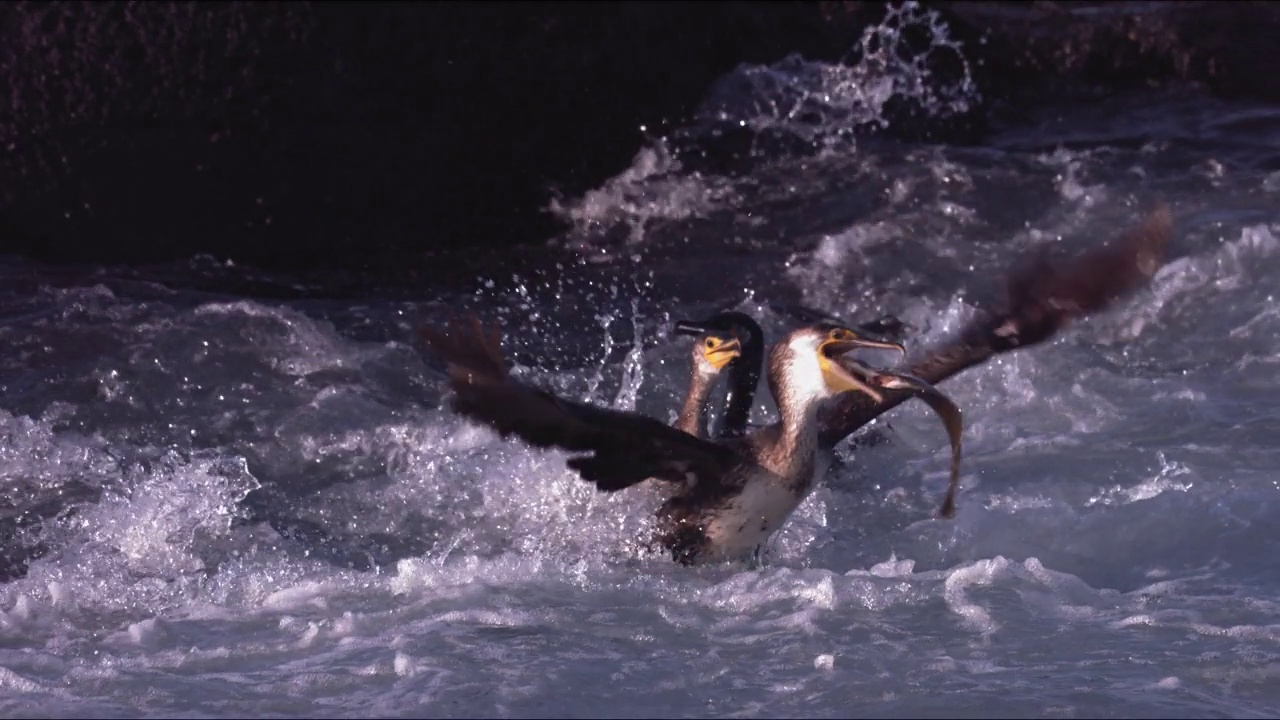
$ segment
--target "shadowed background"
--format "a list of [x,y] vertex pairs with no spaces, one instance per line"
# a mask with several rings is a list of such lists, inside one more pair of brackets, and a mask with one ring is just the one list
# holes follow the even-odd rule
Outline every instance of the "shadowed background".
[[[793,53],[824,62],[845,57],[865,27],[883,18],[884,4],[872,2],[738,3],[58,3],[17,2],[0,7],[0,253],[59,263],[152,263],[203,255],[266,268],[362,270],[381,285],[464,268],[439,256],[460,249],[478,263],[476,250],[545,242],[563,227],[546,209],[554,196],[576,197],[626,168],[648,135],[665,135],[689,117],[713,81],[741,63],[771,63]],[[889,133],[957,143],[980,143],[992,118],[1014,118],[1043,98],[1087,97],[1168,82],[1199,81],[1221,96],[1262,99],[1280,97],[1280,80],[1255,68],[1276,66],[1280,50],[1270,35],[1278,10],[1269,3],[940,3],[931,3],[962,42],[984,101],[963,117],[915,121],[911,107],[890,107]],[[730,132],[720,144],[696,148],[701,160],[723,164],[741,151]]]

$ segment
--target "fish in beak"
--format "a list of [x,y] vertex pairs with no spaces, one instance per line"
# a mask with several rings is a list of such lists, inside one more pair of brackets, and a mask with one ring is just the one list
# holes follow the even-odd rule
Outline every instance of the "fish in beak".
[[923,379],[908,374],[882,371],[869,381],[879,387],[910,392],[912,396],[928,404],[943,422],[949,438],[952,454],[949,483],[939,514],[943,518],[954,518],[959,484],[959,471],[961,462],[963,422],[961,411],[952,400]]
[[905,348],[901,343],[881,341],[867,338],[847,328],[835,327],[828,331],[825,339],[818,346],[819,362],[823,372],[824,380],[833,391],[840,392],[855,390],[865,393],[878,403],[883,401],[883,396],[873,387],[871,380],[879,373],[849,358],[840,357],[854,349],[865,348],[896,350],[905,357]]

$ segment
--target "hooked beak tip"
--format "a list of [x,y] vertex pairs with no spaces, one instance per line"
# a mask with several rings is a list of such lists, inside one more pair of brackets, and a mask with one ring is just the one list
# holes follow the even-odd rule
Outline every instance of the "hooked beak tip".
[[906,350],[905,345],[899,342],[887,341],[867,341],[865,347],[869,347],[887,350],[894,350],[898,352],[900,356],[906,356]]

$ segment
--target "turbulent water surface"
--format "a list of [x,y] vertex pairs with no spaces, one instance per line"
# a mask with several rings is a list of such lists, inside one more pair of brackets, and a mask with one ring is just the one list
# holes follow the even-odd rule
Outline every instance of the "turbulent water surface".
[[[9,716],[509,716],[1274,717],[1280,710],[1280,409],[1280,109],[1220,103],[1188,87],[1004,119],[982,147],[895,143],[850,128],[874,129],[887,97],[910,95],[941,118],[982,89],[922,78],[922,67],[877,54],[878,43],[848,68],[798,61],[740,69],[711,91],[693,142],[733,125],[755,134],[760,146],[733,167],[705,167],[656,139],[624,174],[582,198],[558,200],[553,208],[576,222],[539,267],[502,268],[470,290],[284,300],[190,288],[237,271],[205,258],[165,269],[46,269],[12,257],[0,264],[0,653],[0,713]],[[534,451],[458,419],[444,405],[441,369],[413,345],[413,325],[462,306],[503,321],[519,375],[573,397],[672,419],[687,377],[689,340],[669,335],[670,321],[730,306],[757,315],[774,338],[794,321],[780,307],[797,303],[861,322],[891,312],[911,324],[912,352],[943,340],[999,294],[1004,273],[1038,251],[1066,259],[1107,242],[1162,200],[1172,208],[1176,231],[1167,262],[1148,287],[1048,342],[963,373],[942,385],[967,414],[962,494],[954,521],[933,518],[947,479],[946,436],[926,407],[904,404],[876,425],[885,442],[840,448],[841,461],[774,539],[763,566],[681,567],[638,546],[658,501],[639,490],[602,496],[565,469],[560,452]],[[764,384],[753,422],[775,418]]]

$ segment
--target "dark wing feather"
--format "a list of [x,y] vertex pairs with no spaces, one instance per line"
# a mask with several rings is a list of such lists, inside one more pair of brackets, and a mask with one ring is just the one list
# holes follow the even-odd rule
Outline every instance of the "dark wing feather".
[[[955,338],[911,366],[907,372],[934,385],[996,355],[1046,341],[1075,320],[1100,311],[1119,298],[1145,284],[1159,268],[1173,230],[1169,210],[1163,204],[1111,246],[1091,252],[1064,269],[1042,261],[1010,277],[1006,306],[974,320]],[[914,395],[913,390],[884,390],[883,401],[878,403],[862,393],[846,393],[823,409],[821,420],[820,444],[830,448],[867,423]]]
[[453,394],[452,408],[459,414],[489,426],[505,438],[513,434],[536,448],[556,447],[580,454],[566,463],[580,475],[604,491],[618,491],[652,477],[682,484],[692,475],[701,483],[715,484],[742,456],[727,446],[704,440],[670,427],[656,419],[632,412],[618,411],[569,400],[518,381],[509,375],[496,331],[487,335],[475,317],[467,329],[452,321],[445,331],[425,326],[418,328],[425,347],[445,362]]

